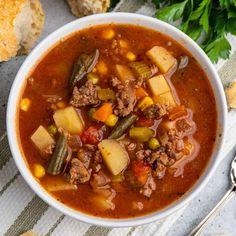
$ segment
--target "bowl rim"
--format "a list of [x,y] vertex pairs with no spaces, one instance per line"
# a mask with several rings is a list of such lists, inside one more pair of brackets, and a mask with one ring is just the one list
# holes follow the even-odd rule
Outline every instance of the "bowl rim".
[[[220,158],[219,158],[225,138],[227,117],[227,105],[222,84],[214,67],[210,60],[198,45],[190,38],[185,34],[173,26],[151,17],[132,13],[104,13],[85,17],[75,20],[61,27],[49,35],[38,44],[27,57],[21,66],[16,76],[12,85],[8,100],[6,117],[7,135],[11,152],[17,166],[21,174],[27,183],[36,194],[48,204],[65,214],[83,222],[99,226],[114,227],[128,227],[141,225],[165,218],[176,211],[182,208],[196,196],[203,188],[209,180],[218,165]],[[127,22],[123,24],[137,25],[137,21],[140,21],[140,26],[151,28],[142,24],[142,22],[146,22],[147,24],[160,25],[164,28],[177,35],[192,46],[197,53],[202,57],[213,76],[212,81],[218,90],[218,92],[213,91],[215,97],[217,92],[219,97],[219,101],[222,111],[217,110],[217,116],[221,118],[222,122],[221,127],[221,137],[214,153],[205,170],[200,179],[195,184],[183,197],[161,210],[141,216],[137,217],[117,219],[97,217],[75,210],[59,202],[51,195],[43,189],[30,172],[24,159],[23,154],[20,150],[20,145],[17,134],[16,115],[18,96],[19,98],[26,77],[20,79],[22,73],[26,70],[28,74],[41,58],[51,48],[46,45],[49,41],[56,37],[57,41],[51,44],[54,45],[63,39],[71,35],[72,32],[66,35],[60,36],[66,29],[75,27],[73,33],[82,29],[77,29],[79,24],[86,24],[86,22],[92,22],[91,26],[101,24],[97,22],[104,20],[107,23],[100,23],[103,24],[108,24],[114,22],[114,24],[122,24],[115,19],[117,18],[125,18]],[[43,52],[38,56],[39,49],[44,48]],[[25,68],[28,64],[32,65],[30,69]],[[36,55],[37,60],[30,60]],[[83,29],[90,28],[87,26],[81,28]],[[176,39],[169,35],[170,38]],[[190,51],[191,55],[194,52]]]

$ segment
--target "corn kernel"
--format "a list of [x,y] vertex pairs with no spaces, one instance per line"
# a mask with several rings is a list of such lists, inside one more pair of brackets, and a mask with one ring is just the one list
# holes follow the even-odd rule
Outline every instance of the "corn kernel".
[[112,29],[111,28],[104,30],[102,33],[102,38],[109,40],[113,38],[115,35],[115,31]]
[[126,58],[131,61],[135,61],[136,59],[136,55],[132,52],[130,51],[126,53]]
[[110,114],[105,122],[106,125],[110,127],[111,127],[115,126],[116,122],[117,124],[118,118],[116,115],[112,114],[111,115]]
[[151,138],[148,143],[149,148],[153,150],[156,150],[159,146],[160,148],[160,144],[158,140],[156,139],[158,138]]
[[127,48],[128,46],[128,42],[122,39],[120,39],[119,42],[120,47],[123,48]]
[[103,75],[107,74],[108,70],[107,66],[103,61],[99,61],[96,66],[96,68],[99,74],[100,73],[102,75]]
[[145,109],[155,103],[153,102],[152,98],[147,96],[148,97],[145,97],[139,102],[137,106],[141,111],[145,110]]
[[47,128],[47,129],[51,136],[54,136],[57,132],[57,127],[54,125],[49,125]]
[[61,102],[57,102],[57,104],[56,104],[58,108],[65,108],[66,106],[66,104],[64,102],[60,101]]
[[20,109],[27,112],[28,111],[31,104],[31,100],[27,98],[23,98],[21,101],[20,105]]
[[42,165],[38,164],[34,164],[34,174],[36,178],[42,178],[45,174],[45,169]]
[[90,80],[91,80],[94,85],[98,84],[99,80],[99,78],[96,74],[92,73],[88,73],[87,75],[87,79]]

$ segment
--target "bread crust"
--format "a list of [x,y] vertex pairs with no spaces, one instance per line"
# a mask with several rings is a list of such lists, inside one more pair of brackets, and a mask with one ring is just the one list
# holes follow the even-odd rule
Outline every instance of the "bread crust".
[[71,9],[71,11],[75,16],[79,17],[87,15],[99,13],[106,12],[110,5],[110,0],[67,0],[68,3]]
[[[44,21],[44,15],[42,7],[39,0],[0,0],[0,61],[6,61],[13,57],[17,55],[19,50],[20,54],[28,52],[34,44],[41,32],[43,27]],[[18,41],[16,34],[15,27],[15,21],[17,16],[21,11],[25,4],[29,3],[32,11],[32,29],[28,35],[28,39],[24,42]]]

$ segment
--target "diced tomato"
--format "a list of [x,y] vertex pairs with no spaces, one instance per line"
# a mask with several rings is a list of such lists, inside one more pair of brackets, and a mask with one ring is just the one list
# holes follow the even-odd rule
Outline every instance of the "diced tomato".
[[136,123],[137,126],[145,127],[149,127],[154,125],[154,120],[153,119],[144,117],[140,117]]
[[101,141],[102,137],[101,133],[98,128],[94,127],[95,126],[90,126],[87,130],[83,131],[83,133],[81,135],[81,139],[83,142],[83,143],[95,145],[99,143]]
[[142,160],[138,160],[134,162],[133,165],[133,172],[135,176],[139,176],[144,174],[148,174],[151,170],[151,169],[150,165]]
[[144,162],[145,161],[139,160],[138,160],[134,162],[133,167],[133,169],[134,177],[135,175],[137,179],[140,184],[143,185],[145,184],[148,178],[149,174],[151,170],[151,168],[149,164]]

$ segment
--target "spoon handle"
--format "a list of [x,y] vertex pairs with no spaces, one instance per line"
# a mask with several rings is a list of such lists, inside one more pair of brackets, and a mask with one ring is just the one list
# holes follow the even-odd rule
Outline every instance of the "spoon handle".
[[234,196],[235,196],[236,192],[236,187],[235,185],[231,185],[233,186],[230,188],[219,202],[212,210],[199,224],[188,236],[199,236],[200,234],[209,222],[223,206]]

